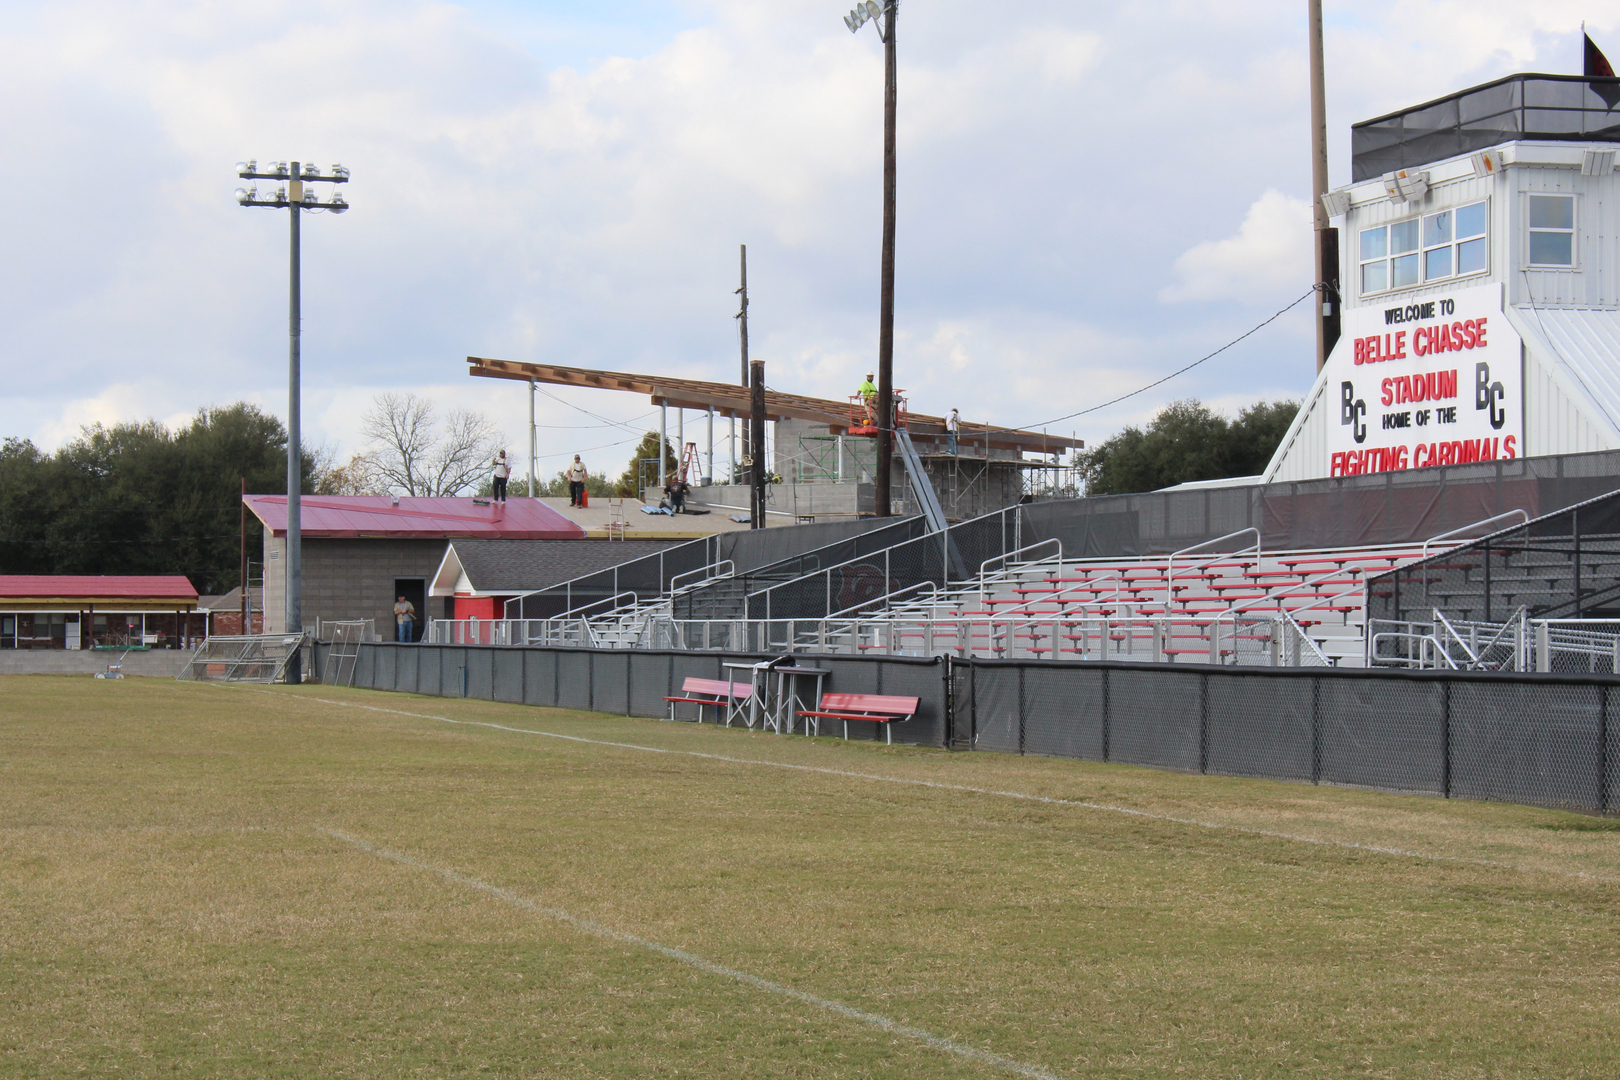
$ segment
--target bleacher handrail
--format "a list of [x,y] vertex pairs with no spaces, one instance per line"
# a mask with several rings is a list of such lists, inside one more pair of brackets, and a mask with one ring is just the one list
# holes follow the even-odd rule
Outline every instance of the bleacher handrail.
[[519,605],[517,618],[522,621],[523,603],[528,598],[562,590],[567,608],[572,608],[572,591],[575,586],[608,574],[613,574],[612,591],[618,592],[618,573],[628,567],[654,560],[658,561],[661,594],[664,586],[663,564],[669,557],[701,545],[707,553],[711,545],[718,552],[718,539],[721,534],[717,533],[632,559],[560,582],[546,587],[521,593],[506,600],[503,606],[503,613],[508,620],[513,618],[511,604]]
[[[1045,540],[1039,541],[982,561],[979,568],[977,577],[980,583],[981,594],[988,569],[991,564],[1004,561],[1013,557],[1051,545],[1056,545],[1057,552],[1056,557],[1061,569],[1062,557],[1062,546],[1060,538],[1052,537]],[[1051,561],[1051,556],[1037,560],[1025,560],[1024,565],[1031,566]]]
[[[1253,550],[1257,559],[1262,557],[1262,536],[1257,528],[1249,527],[1171,553],[1165,561],[1166,573],[1166,612],[1174,606],[1174,572],[1175,560],[1180,556],[1193,554],[1201,549],[1248,534],[1254,534]],[[1247,546],[1235,552],[1224,552],[1213,555],[1211,559],[1244,554],[1250,550]]]
[[[1510,528],[1528,525],[1531,519],[1527,511],[1521,508],[1516,508],[1431,537],[1424,541],[1421,551],[1420,561],[1428,558],[1430,545],[1448,540],[1475,529],[1515,516],[1522,518],[1518,526],[1510,526]],[[1493,530],[1499,532],[1504,530]]]
[[[734,560],[724,559],[694,570],[673,576],[670,580],[668,587],[669,594],[673,596],[684,588],[695,588],[713,581],[734,577],[736,572]],[[686,578],[701,575],[706,575],[691,586],[683,586],[676,584]],[[717,571],[719,567],[730,567],[729,571],[722,573]]]
[[[959,522],[943,532],[926,533],[869,553],[846,560],[784,581],[774,582],[765,588],[744,594],[744,620],[753,620],[753,602],[759,597],[765,597],[765,621],[774,621],[771,616],[771,593],[797,585],[824,574],[828,579],[828,597],[827,608],[831,606],[831,574],[847,567],[869,562],[881,554],[883,561],[885,581],[891,580],[892,552],[906,545],[927,542],[942,537],[945,550],[949,550],[952,532],[999,517],[1005,519],[1009,512],[1013,512],[1015,524],[1019,520],[1016,514],[1018,506],[999,509],[967,521]],[[819,615],[811,617],[812,621],[827,616]]]
[[903,587],[886,594],[863,602],[825,616],[821,621],[825,621],[840,618],[874,604],[885,602],[889,602],[898,597],[914,591],[919,591],[925,588],[929,590],[932,595],[937,596],[939,591],[937,585],[931,581],[924,581]]

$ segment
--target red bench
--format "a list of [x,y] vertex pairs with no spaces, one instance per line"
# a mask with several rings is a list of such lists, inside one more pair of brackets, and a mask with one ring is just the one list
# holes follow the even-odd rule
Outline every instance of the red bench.
[[731,706],[734,701],[739,704],[748,700],[752,691],[752,685],[692,677],[683,680],[680,696],[667,696],[663,699],[670,703],[670,720],[675,720],[674,705],[678,703],[692,703],[699,706],[697,719],[700,724],[703,705],[713,705],[716,710],[716,723],[720,723],[721,709]]
[[797,715],[816,720],[823,718],[843,720],[843,738],[848,739],[848,721],[853,720],[877,722],[883,724],[887,743],[892,745],[892,723],[903,722],[912,718],[919,707],[920,698],[846,693],[826,693],[821,696],[819,709],[799,711]]

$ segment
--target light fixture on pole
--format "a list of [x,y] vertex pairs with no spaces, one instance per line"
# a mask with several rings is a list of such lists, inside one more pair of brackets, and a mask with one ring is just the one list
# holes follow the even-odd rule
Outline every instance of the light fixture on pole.
[[880,517],[892,515],[891,483],[893,468],[894,437],[893,343],[895,233],[896,217],[896,164],[895,133],[897,102],[897,68],[895,34],[898,0],[889,0],[881,6],[874,0],[866,0],[856,6],[843,21],[853,34],[869,21],[874,22],[885,48],[884,140],[884,194],[880,297],[880,328],[878,361],[877,456],[874,479],[875,513]]
[[[260,167],[256,159],[238,164],[238,177],[251,180],[280,181],[273,193],[261,194],[256,183],[249,189],[237,188],[235,195],[240,206],[290,209],[289,306],[289,394],[287,460],[287,529],[284,567],[285,633],[302,629],[301,596],[301,393],[300,348],[301,301],[300,220],[301,212],[323,210],[339,214],[350,208],[335,186],[350,180],[349,169],[334,164],[328,175],[312,164],[278,162]],[[299,659],[296,651],[287,669],[289,681],[301,681]],[[321,202],[313,184],[332,183],[334,188],[328,200]]]

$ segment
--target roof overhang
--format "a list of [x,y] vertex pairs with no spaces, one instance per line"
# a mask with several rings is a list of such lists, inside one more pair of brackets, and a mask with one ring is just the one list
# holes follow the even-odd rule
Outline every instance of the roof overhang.
[[137,598],[112,596],[104,597],[65,597],[55,596],[21,597],[0,597],[0,611],[15,612],[42,611],[78,611],[96,609],[112,612],[156,611],[163,612],[189,611],[198,607],[195,599]]
[[[493,359],[468,356],[472,376],[645,394],[653,404],[702,411],[712,410],[723,417],[747,417],[751,415],[749,388],[739,385],[664,376],[654,376]],[[832,433],[841,433],[851,425],[849,403],[765,390],[766,421],[776,421],[789,418],[827,424]],[[1049,453],[1083,446],[1082,440],[961,421],[959,436],[962,442],[1015,451]],[[907,427],[914,435],[945,436],[945,418],[909,412]]]

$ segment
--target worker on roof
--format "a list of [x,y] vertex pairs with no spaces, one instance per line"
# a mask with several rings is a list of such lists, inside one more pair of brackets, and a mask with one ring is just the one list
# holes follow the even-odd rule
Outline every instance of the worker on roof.
[[955,456],[958,452],[958,442],[960,427],[959,410],[953,407],[945,423],[948,440],[948,453]]
[[504,448],[497,455],[493,462],[492,497],[493,501],[504,504],[506,500],[510,469]]
[[859,387],[857,392],[863,400],[865,411],[865,421],[868,426],[876,423],[876,404],[878,397],[878,389],[873,380],[874,376],[870,372],[865,375],[865,380]]
[[585,504],[585,490],[587,475],[587,471],[581,460],[580,454],[576,454],[571,464],[566,471],[570,492],[570,506],[579,507]]

